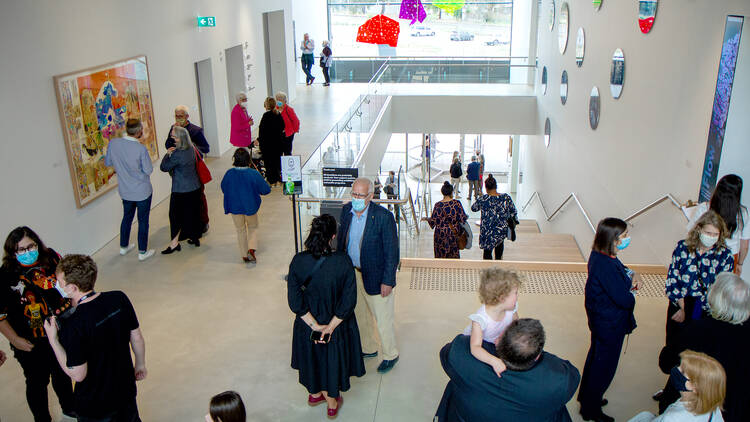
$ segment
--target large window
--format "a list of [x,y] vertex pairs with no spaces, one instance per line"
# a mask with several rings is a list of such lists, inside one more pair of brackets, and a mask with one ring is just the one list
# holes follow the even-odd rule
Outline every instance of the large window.
[[[409,25],[410,21],[398,19],[401,1],[328,0],[330,38],[337,56],[366,57],[382,56],[451,57],[510,57],[511,30],[513,5],[512,0],[499,1],[465,1],[462,7],[454,12],[448,12],[436,6],[438,2],[422,1],[427,14],[425,22]],[[356,42],[357,29],[368,19],[379,14],[383,14],[399,21],[401,30],[397,48],[381,47],[377,45]]]

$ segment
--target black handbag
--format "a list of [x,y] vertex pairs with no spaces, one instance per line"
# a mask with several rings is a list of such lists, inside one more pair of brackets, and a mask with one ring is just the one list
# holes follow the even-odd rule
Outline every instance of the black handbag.
[[516,239],[516,233],[515,229],[516,227],[519,223],[516,216],[510,216],[512,217],[508,217],[507,221],[508,229],[508,237],[511,241],[515,241]]

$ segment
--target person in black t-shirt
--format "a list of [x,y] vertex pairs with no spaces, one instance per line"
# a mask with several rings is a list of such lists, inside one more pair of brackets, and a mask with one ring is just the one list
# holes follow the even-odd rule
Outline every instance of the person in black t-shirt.
[[35,422],[51,422],[48,399],[48,385],[51,380],[64,415],[74,418],[73,405],[73,390],[70,378],[60,368],[43,330],[43,319],[49,316],[61,314],[70,308],[70,302],[62,298],[55,288],[55,270],[59,257],[55,251],[46,247],[37,234],[26,226],[12,230],[6,239],[0,274],[0,332],[8,339],[14,356],[22,367],[26,383],[26,396],[28,405]]
[[[79,422],[112,422],[119,421],[140,422],[136,401],[136,382],[145,379],[147,372],[145,364],[145,344],[134,309],[126,295],[119,291],[96,293],[94,289],[97,273],[96,265],[91,257],[83,255],[65,255],[57,266],[57,288],[63,296],[70,297],[76,309],[70,316],[61,320],[53,316],[45,321],[44,325],[49,341],[61,367],[77,383],[74,393],[76,410]],[[130,352],[131,347],[135,356],[135,365]]]

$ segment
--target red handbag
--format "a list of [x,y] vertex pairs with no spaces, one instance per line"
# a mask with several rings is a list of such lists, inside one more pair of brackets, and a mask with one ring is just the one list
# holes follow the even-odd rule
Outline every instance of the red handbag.
[[204,185],[208,183],[212,180],[212,176],[208,168],[200,154],[196,148],[194,148],[196,161],[196,169],[200,182]]

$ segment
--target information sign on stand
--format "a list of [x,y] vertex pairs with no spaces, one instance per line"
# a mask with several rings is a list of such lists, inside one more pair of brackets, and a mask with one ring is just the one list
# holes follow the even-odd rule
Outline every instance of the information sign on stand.
[[353,183],[358,177],[358,168],[345,168],[323,167],[322,169],[323,187],[351,187]]
[[[303,193],[302,186],[301,157],[299,156],[281,156],[282,183],[284,187],[283,192],[286,195],[298,195]],[[288,186],[290,179],[294,186],[294,190],[288,189],[292,186]]]

